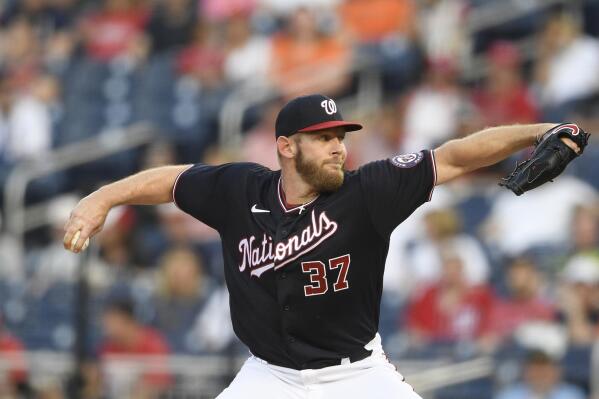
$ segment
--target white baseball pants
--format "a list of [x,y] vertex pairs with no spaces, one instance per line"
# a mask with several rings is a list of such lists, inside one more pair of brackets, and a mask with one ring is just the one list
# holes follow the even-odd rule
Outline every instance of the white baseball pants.
[[244,364],[231,384],[216,399],[254,399],[351,399],[355,398],[400,399],[422,399],[404,379],[403,377],[388,360],[380,348],[380,338],[377,333],[378,347],[374,349],[372,355],[360,361],[317,369],[298,370],[272,365],[252,355]]

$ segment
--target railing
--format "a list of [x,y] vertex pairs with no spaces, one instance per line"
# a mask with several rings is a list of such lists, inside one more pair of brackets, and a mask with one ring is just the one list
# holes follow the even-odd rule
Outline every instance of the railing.
[[24,247],[23,238],[25,233],[33,228],[41,226],[48,222],[46,211],[48,204],[26,206],[25,201],[26,190],[32,180],[60,171],[97,160],[119,152],[130,150],[149,143],[156,137],[156,132],[147,125],[141,124],[122,129],[110,130],[86,140],[62,147],[49,153],[43,158],[24,162],[17,164],[8,177],[4,190],[6,228],[7,232],[15,237],[16,251],[20,265],[23,265],[24,253]]
[[544,10],[556,5],[563,4],[580,7],[584,2],[584,0],[502,0],[495,1],[486,5],[474,8],[470,14],[467,26],[470,32],[475,32],[501,25],[526,15],[536,12]]
[[[118,390],[120,396],[130,386],[135,385],[135,380],[145,373],[167,373],[173,377],[175,382],[168,390],[166,397],[175,399],[191,397],[214,397],[229,383],[230,379],[239,369],[247,357],[243,356],[230,357],[219,355],[191,356],[178,355],[169,357],[143,356],[115,356],[98,365],[106,379],[105,386],[108,391]],[[419,394],[426,398],[436,390],[441,388],[491,375],[493,371],[493,360],[486,356],[465,361],[453,362],[449,359],[417,360],[404,359],[392,362]],[[25,354],[27,368],[30,380],[34,381],[41,378],[62,382],[74,373],[74,363],[70,354],[42,351],[32,351]],[[5,357],[0,357],[0,375],[6,374],[11,368],[11,362]]]
[[599,340],[597,340],[592,347],[592,350],[590,370],[590,377],[591,399],[599,399]]

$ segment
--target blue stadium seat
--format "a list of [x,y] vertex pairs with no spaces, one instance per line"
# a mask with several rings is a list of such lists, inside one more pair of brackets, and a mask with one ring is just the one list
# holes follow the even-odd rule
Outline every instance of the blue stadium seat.
[[487,217],[491,209],[492,203],[489,198],[483,195],[472,195],[460,201],[455,207],[463,222],[463,227],[465,232],[472,235],[478,235],[478,230],[481,224]]
[[101,93],[101,87],[108,75],[108,65],[83,57],[74,60],[69,70],[69,74],[64,81],[65,87],[65,91],[68,95],[83,96],[93,96],[98,97]]
[[589,346],[570,346],[563,357],[561,362],[563,373],[563,378],[567,381],[578,386],[588,393],[590,390],[591,364],[591,356],[592,348]]
[[488,377],[489,378],[482,378],[471,381],[450,386],[438,390],[435,394],[436,399],[490,399],[490,393],[493,392],[494,384],[492,378]]
[[568,169],[570,173],[592,185],[594,187],[599,190],[599,173],[597,173],[597,165],[599,165],[599,145],[590,143],[584,151],[584,155],[578,158],[569,165]]

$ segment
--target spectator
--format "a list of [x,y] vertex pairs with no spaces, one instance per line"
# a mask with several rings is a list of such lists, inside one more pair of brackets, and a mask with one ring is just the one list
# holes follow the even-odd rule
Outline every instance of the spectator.
[[218,0],[204,0],[198,3],[200,3],[202,15],[206,16],[206,19],[212,22],[225,22],[226,20],[240,16],[245,16],[247,19],[252,13],[256,7],[258,0],[230,0],[226,1]]
[[471,43],[467,30],[468,2],[464,0],[426,0],[420,2],[419,19],[418,17],[417,29],[426,57],[430,59],[449,59],[456,65],[464,68],[469,60]]
[[590,345],[599,335],[599,258],[587,255],[579,255],[571,258],[566,265],[561,275],[561,283],[558,301],[562,314],[565,319],[569,334],[571,343],[581,345]]
[[144,43],[143,36],[143,30],[148,20],[149,14],[148,10],[142,6],[137,6],[135,0],[105,0],[102,8],[83,19],[81,26],[81,31],[87,55],[93,59],[104,62],[110,61],[118,57],[126,57],[135,61],[143,52]]
[[348,148],[348,156],[346,160],[346,168],[352,170],[372,160],[390,158],[397,155],[397,147],[400,140],[400,130],[398,127],[399,122],[396,109],[392,104],[387,104],[379,108],[375,109],[369,114],[353,119],[358,119],[363,120],[368,129],[360,135],[348,135],[346,138],[346,145]]
[[417,17],[415,4],[414,0],[349,0],[341,3],[338,9],[344,39],[353,45],[354,52],[358,67],[362,65],[374,66],[381,72],[385,91],[390,92],[399,91],[411,86],[413,81],[420,75],[421,63],[421,53],[417,46]]
[[433,148],[438,144],[456,136],[459,130],[464,103],[464,99],[458,84],[456,67],[450,60],[444,59],[430,60],[424,81],[420,84],[400,102],[400,111],[403,117],[401,152],[412,152],[419,151],[425,148]]
[[508,42],[495,42],[486,54],[486,61],[488,68],[488,74],[483,87],[473,92],[472,99],[480,119],[477,127],[493,126],[517,123],[533,123],[538,120],[538,111],[531,95],[522,80],[520,54],[517,48]]
[[548,298],[544,296],[544,277],[532,259],[524,257],[517,257],[509,262],[506,277],[505,276],[507,292],[505,296],[497,300],[491,312],[490,321],[490,328],[488,338],[489,349],[493,349],[509,338],[516,330],[520,326],[528,322],[543,321],[552,321],[556,314],[556,310]]
[[5,398],[17,398],[18,391],[25,383],[27,379],[27,366],[24,354],[24,347],[19,339],[11,335],[5,330],[0,319],[0,397]]
[[0,38],[0,64],[12,90],[19,91],[27,88],[30,83],[40,72],[42,65],[42,46],[35,32],[34,27],[27,19],[20,17],[13,20]]
[[[100,347],[99,354],[106,374],[110,397],[120,397],[153,398],[168,387],[172,381],[171,377],[166,367],[166,357],[170,352],[165,340],[158,331],[142,325],[136,320],[134,316],[132,303],[125,301],[113,301],[105,308],[102,317],[102,326],[105,338]],[[125,369],[121,366],[123,361],[133,361],[132,366]]]
[[285,97],[292,97],[302,94],[317,92],[333,96],[342,93],[349,81],[350,48],[340,40],[335,33],[325,34],[319,30],[314,11],[307,8],[299,8],[288,18],[286,29],[273,37],[271,61],[269,75],[274,86]]
[[45,37],[51,34],[57,30],[68,28],[73,25],[79,7],[76,0],[22,0],[18,1],[14,1],[6,16],[8,20],[19,18],[26,18],[31,24],[35,25],[41,37]]
[[155,7],[147,27],[147,32],[149,36],[153,53],[160,53],[165,51],[179,48],[188,44],[191,40],[194,28],[197,22],[197,13],[190,10],[193,6],[191,0],[170,0],[163,1]]
[[[3,166],[0,170],[0,183],[4,182],[4,173],[5,169],[4,165],[8,163],[7,154],[7,149],[9,138],[10,129],[9,118],[12,106],[12,91],[11,91],[7,80],[4,76],[0,75],[0,166]],[[0,184],[1,187],[4,184]]]
[[430,202],[416,210],[407,220],[402,223],[402,228],[396,228],[391,235],[389,245],[389,252],[386,261],[384,279],[384,287],[383,294],[389,302],[399,303],[407,300],[412,289],[411,282],[411,275],[412,271],[408,264],[409,255],[413,241],[426,239],[427,234],[426,227],[426,215],[430,212],[436,210],[443,210],[454,205],[457,198],[448,186],[442,186],[435,187],[435,191]]
[[234,333],[230,316],[229,295],[228,291],[224,283],[211,295],[205,306],[203,311],[199,314],[191,331],[189,333],[191,337],[203,351],[217,352],[227,349],[232,343],[239,342]]
[[589,205],[585,204],[577,206],[573,209],[572,219],[570,225],[571,235],[571,243],[570,254],[583,254],[599,256],[599,209],[596,203]]
[[538,40],[539,58],[536,64],[536,83],[538,87],[540,99],[547,118],[554,121],[560,121],[567,117],[569,111],[573,110],[578,100],[583,100],[599,91],[599,46],[599,41],[595,38],[583,35],[579,21],[571,14],[563,12],[551,17],[540,35]]
[[415,18],[416,10],[413,0],[346,0],[340,4],[338,10],[344,29],[352,42],[361,43],[372,43],[379,42],[392,36],[398,35],[411,40],[415,34]]
[[537,398],[560,399],[585,399],[585,395],[579,388],[567,383],[562,380],[561,374],[561,370],[557,362],[547,354],[541,351],[532,351],[527,356],[524,366],[522,382],[507,387],[500,391],[495,397],[495,399],[526,399]]
[[446,342],[475,341],[489,333],[489,317],[494,301],[494,297],[489,287],[485,285],[479,285],[475,286],[468,283],[464,271],[464,265],[460,258],[449,250],[443,253],[443,273],[439,281],[415,294],[407,308],[406,313],[407,328],[413,343],[419,345],[434,342]]
[[195,27],[193,36],[193,40],[191,44],[182,50],[177,59],[177,68],[180,74],[190,76],[198,80],[204,89],[214,89],[220,86],[223,81],[223,66],[225,54],[222,48],[222,44],[216,34],[215,27],[205,22],[199,22]]
[[48,75],[43,75],[38,77],[31,83],[30,90],[15,97],[11,109],[8,124],[8,136],[6,144],[5,156],[10,161],[14,162],[25,159],[40,158],[51,149],[53,136],[52,106],[58,101],[59,87],[57,80],[53,77]]
[[261,118],[257,125],[254,127],[245,135],[243,143],[241,146],[241,159],[248,162],[255,162],[264,165],[273,170],[280,169],[275,149],[277,144],[273,138],[273,128],[278,111],[283,106],[279,100],[274,100],[265,105]]
[[408,252],[404,267],[408,268],[405,278],[409,280],[402,284],[410,292],[438,281],[443,273],[443,262],[442,255],[445,248],[450,248],[459,258],[463,265],[464,277],[469,285],[477,285],[487,283],[490,269],[488,261],[482,247],[474,237],[461,232],[461,221],[458,214],[451,208],[444,209],[432,210],[425,215],[424,221],[426,233],[426,237],[414,241],[410,252]]
[[[29,294],[36,298],[42,298],[50,288],[60,283],[75,284],[78,277],[78,269],[81,265],[81,259],[65,251],[62,242],[64,220],[68,219],[71,210],[81,198],[74,195],[65,194],[52,200],[48,204],[46,217],[49,223],[49,242],[44,246],[28,251],[26,259],[27,267],[27,283]],[[104,262],[96,258],[90,260],[86,264],[88,283],[93,292],[102,292],[114,282],[110,270]]]
[[230,82],[235,83],[246,83],[259,84],[263,85],[266,81],[268,68],[271,62],[271,45],[269,40],[264,37],[253,34],[249,17],[244,14],[238,14],[230,17],[226,24],[226,30],[227,52],[224,63],[224,70],[226,79]]
[[158,289],[154,299],[155,316],[153,325],[165,334],[169,342],[169,347],[175,352],[193,352],[198,350],[193,339],[189,338],[188,333],[204,306],[211,293],[211,281],[205,273],[203,262],[192,250],[184,247],[170,249],[164,254],[159,265],[159,277],[157,285]]
[[569,241],[570,235],[567,227],[572,210],[578,205],[587,204],[594,201],[597,197],[595,190],[588,184],[571,176],[561,176],[552,183],[527,192],[527,201],[522,201],[507,190],[501,191],[495,200],[485,226],[487,242],[503,254],[513,256],[532,248],[544,246],[559,247],[565,247]]

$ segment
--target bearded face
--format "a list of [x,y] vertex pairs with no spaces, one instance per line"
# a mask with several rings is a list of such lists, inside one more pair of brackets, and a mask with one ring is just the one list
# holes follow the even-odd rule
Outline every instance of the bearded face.
[[339,163],[331,160],[319,163],[315,160],[307,159],[299,145],[295,161],[296,169],[299,175],[318,192],[335,192],[342,186],[344,178],[344,172],[343,163]]

